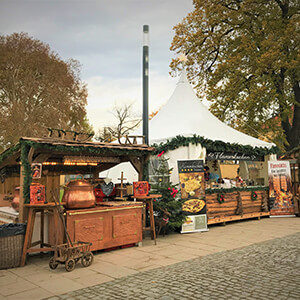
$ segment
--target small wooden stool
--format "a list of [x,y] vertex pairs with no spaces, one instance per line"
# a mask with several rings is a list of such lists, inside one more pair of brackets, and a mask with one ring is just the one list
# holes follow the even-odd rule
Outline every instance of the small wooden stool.
[[[162,195],[158,194],[148,194],[150,195],[140,196],[135,196],[135,200],[136,199],[140,201],[143,201],[144,205],[143,214],[143,231],[151,231],[152,233],[152,239],[154,240],[155,246],[156,244],[156,236],[155,223],[153,209],[153,201],[154,199],[162,197]],[[149,208],[150,222],[150,227],[146,227],[146,211],[147,203]]]
[[[21,262],[21,266],[25,265],[27,253],[41,252],[48,251],[54,251],[50,244],[44,242],[44,222],[45,210],[52,211],[53,213],[54,226],[56,229],[58,225],[57,223],[58,217],[57,206],[53,203],[46,204],[26,204],[25,207],[29,208],[28,218],[27,225],[22,254]],[[40,239],[40,240],[32,243],[32,238],[35,220],[36,215],[37,211],[41,213]],[[55,235],[55,242],[57,245],[57,235]],[[40,245],[40,248],[31,248],[38,245]]]

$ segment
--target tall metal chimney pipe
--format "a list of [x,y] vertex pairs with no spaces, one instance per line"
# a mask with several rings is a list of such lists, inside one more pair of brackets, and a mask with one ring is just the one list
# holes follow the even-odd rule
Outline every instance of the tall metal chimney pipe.
[[148,97],[149,99],[149,88],[148,90],[149,82],[149,25],[143,25],[143,134],[145,137],[145,142],[148,146],[149,144],[149,113],[148,108],[149,102]]

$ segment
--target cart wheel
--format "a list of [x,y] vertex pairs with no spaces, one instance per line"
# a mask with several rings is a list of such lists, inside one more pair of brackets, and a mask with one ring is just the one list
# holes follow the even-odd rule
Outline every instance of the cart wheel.
[[57,268],[58,264],[54,258],[55,257],[52,257],[49,262],[49,265],[50,269],[54,270],[55,269]]
[[82,265],[85,267],[87,267],[91,265],[93,261],[93,254],[90,252],[85,252],[82,257],[81,260]]
[[75,264],[76,264],[74,259],[70,259],[65,262],[65,267],[66,271],[70,272],[74,270],[75,268]]

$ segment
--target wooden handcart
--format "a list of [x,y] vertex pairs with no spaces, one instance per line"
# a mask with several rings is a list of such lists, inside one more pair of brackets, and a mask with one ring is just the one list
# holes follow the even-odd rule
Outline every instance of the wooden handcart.
[[50,259],[49,264],[50,269],[56,269],[59,263],[64,264],[66,271],[70,272],[74,270],[77,262],[81,259],[82,266],[87,267],[91,265],[93,261],[93,255],[90,250],[92,243],[79,241],[77,242],[72,242],[68,233],[63,215],[63,211],[61,207],[58,203],[57,198],[54,192],[52,190],[52,195],[59,215],[63,224],[67,243],[59,245],[57,245],[53,248],[54,256]]
[[93,261],[93,255],[91,251],[90,252],[91,243],[83,242],[76,242],[71,245],[68,243],[56,246],[54,250],[54,256],[50,259],[49,266],[52,269],[56,269],[59,263],[65,264],[65,269],[69,272],[74,270],[76,264],[80,259],[82,266],[87,267],[91,265]]

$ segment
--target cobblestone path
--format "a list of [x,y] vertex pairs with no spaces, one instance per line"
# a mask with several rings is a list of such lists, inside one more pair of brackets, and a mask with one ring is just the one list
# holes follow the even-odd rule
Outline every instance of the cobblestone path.
[[172,299],[300,299],[300,233],[253,245],[240,249],[221,252],[200,258],[190,260],[165,267],[158,268],[87,288],[83,289],[47,299],[51,300],[58,299],[161,299],[165,300]]

